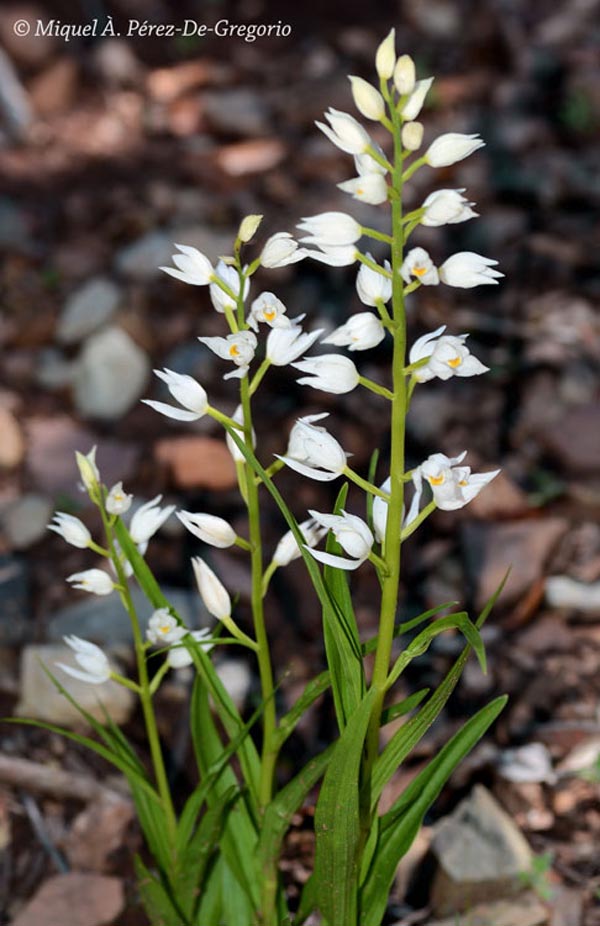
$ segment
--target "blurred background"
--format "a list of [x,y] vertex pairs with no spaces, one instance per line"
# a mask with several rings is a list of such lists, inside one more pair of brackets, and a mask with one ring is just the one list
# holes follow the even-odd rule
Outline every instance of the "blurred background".
[[[224,333],[205,289],[185,286],[161,273],[177,242],[196,246],[212,259],[229,252],[240,218],[264,212],[258,242],[311,214],[337,208],[386,231],[385,211],[353,202],[334,185],[353,176],[351,159],[333,147],[313,125],[329,105],[352,112],[348,73],[373,79],[375,47],[394,25],[398,52],[413,55],[420,77],[436,75],[424,113],[425,145],[443,131],[481,132],[487,148],[449,169],[420,171],[410,184],[409,204],[415,208],[433,188],[466,188],[482,218],[465,224],[416,231],[413,244],[427,247],[438,263],[455,250],[472,250],[498,260],[506,278],[499,286],[474,289],[425,288],[409,300],[410,340],[445,323],[450,334],[469,332],[471,351],[492,369],[485,378],[426,384],[415,393],[409,420],[409,466],[434,453],[468,451],[472,468],[503,472],[468,509],[435,515],[406,548],[402,613],[409,617],[444,600],[458,600],[477,612],[511,564],[512,574],[486,631],[490,666],[487,677],[472,662],[447,713],[419,747],[394,785],[396,793],[474,709],[498,692],[508,691],[511,701],[492,734],[455,776],[435,811],[447,815],[477,781],[490,788],[528,839],[539,870],[537,892],[554,898],[535,921],[560,926],[598,925],[598,806],[600,599],[600,296],[598,200],[600,151],[599,4],[596,0],[532,3],[521,0],[431,0],[309,3],[53,0],[0,4],[0,698],[3,711],[73,725],[77,719],[40,673],[39,657],[51,664],[62,652],[62,634],[75,633],[110,648],[125,668],[131,659],[124,616],[114,598],[89,600],[66,587],[65,575],[100,564],[45,529],[54,510],[68,511],[99,527],[78,488],[73,453],[98,445],[98,463],[108,486],[121,479],[139,504],[162,492],[166,502],[227,517],[243,532],[235,471],[221,437],[209,420],[183,427],[159,417],[138,400],[165,397],[151,371],[162,366],[198,377],[214,405],[232,413],[236,387],[222,381],[223,363],[196,342],[197,336]],[[140,841],[119,782],[86,753],[48,732],[5,726],[0,729],[0,923],[47,923],[57,874],[72,879],[69,898],[99,896],[98,922],[137,923],[130,860]],[[361,391],[337,398],[297,386],[289,368],[270,372],[255,402],[260,457],[267,462],[282,449],[298,412],[330,411],[329,427],[364,474],[374,448],[381,449],[380,480],[386,476],[387,412],[383,401]],[[319,615],[299,563],[279,572],[272,583],[269,624],[284,706],[322,664]],[[240,622],[247,619],[249,576],[245,555],[203,549],[172,519],[151,543],[147,557],[174,603],[192,624],[206,623],[189,576],[189,555],[205,554],[239,601]],[[306,263],[256,275],[252,294],[272,289],[309,328],[332,329],[361,307],[354,289],[355,271]],[[188,788],[185,702],[190,679],[183,671],[166,684],[160,701],[172,778]],[[284,777],[327,741],[333,720],[327,702],[301,728],[285,758]],[[270,38],[150,34],[153,28],[188,21],[201,25],[262,23],[277,26]],[[284,472],[277,478],[301,517],[309,507],[329,511],[336,490]],[[462,643],[445,636],[407,677],[407,690],[440,680]],[[290,837],[286,874],[293,895],[311,863],[310,807]],[[220,667],[241,705],[253,705],[257,686],[251,664],[229,652]],[[399,883],[389,921],[427,909],[429,901],[421,871]],[[355,575],[357,611],[364,638],[376,631],[375,579],[366,568]],[[140,718],[117,689],[108,696],[111,710],[144,749]],[[385,383],[390,349],[385,345],[355,358],[363,374]],[[285,527],[267,499],[263,520],[268,544],[275,544]],[[91,26],[92,35],[65,34],[64,26]],[[349,507],[363,515],[358,492]]]

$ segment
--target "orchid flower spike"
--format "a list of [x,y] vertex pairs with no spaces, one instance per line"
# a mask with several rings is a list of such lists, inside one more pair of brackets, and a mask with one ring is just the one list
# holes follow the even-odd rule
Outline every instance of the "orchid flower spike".
[[136,545],[141,545],[147,543],[156,532],[166,521],[175,510],[176,506],[172,504],[161,509],[159,505],[163,495],[157,495],[154,499],[144,504],[136,510],[130,522],[129,531],[131,538]]
[[273,366],[282,366],[290,364],[307,351],[315,342],[322,333],[324,329],[317,329],[312,332],[304,332],[299,324],[292,323],[287,327],[273,327],[268,336],[266,346],[266,357]]
[[169,267],[160,267],[159,269],[175,278],[192,285],[208,285],[212,280],[214,272],[211,264],[207,257],[195,248],[190,246],[175,244],[175,247],[182,253],[173,255],[172,259],[177,269]]
[[[221,288],[217,282],[212,282],[209,288],[210,297],[213,306],[217,312],[222,313],[229,309],[234,310],[237,304],[237,299],[233,298]],[[227,266],[221,259],[217,265],[215,274],[238,298],[240,291],[240,277],[238,272],[235,267]],[[243,301],[247,298],[250,285],[250,281],[247,277],[244,282]]]
[[378,345],[385,338],[385,330],[378,316],[370,312],[363,312],[352,316],[345,324],[337,328],[328,336],[322,340],[322,344],[330,344],[340,347],[348,347],[348,351],[360,351],[370,349]]
[[111,669],[108,659],[102,649],[96,645],[74,635],[63,637],[64,641],[74,653],[75,660],[80,665],[80,669],[61,663],[55,663],[64,672],[77,680],[96,685],[102,684],[110,679]]
[[416,247],[409,251],[400,269],[401,274],[404,280],[407,284],[411,284],[411,278],[414,277],[423,285],[439,285],[439,279],[438,271],[426,250],[420,247]]
[[[356,288],[359,298],[365,305],[375,307],[379,301],[386,303],[392,298],[392,280],[368,266],[362,263],[356,278]],[[387,259],[384,263],[384,269],[391,273],[391,266]],[[373,261],[372,255],[367,251],[366,257]]]
[[187,628],[183,627],[169,611],[167,608],[161,608],[154,611],[149,620],[146,631],[146,636],[149,642],[155,645],[168,645],[180,641],[187,632]]
[[318,247],[342,247],[352,245],[360,239],[363,233],[362,226],[351,216],[342,212],[331,211],[303,218],[297,227],[307,233],[307,237],[302,238],[301,242],[312,244]]
[[456,190],[446,189],[435,191],[425,198],[421,208],[425,210],[424,214],[420,221],[422,225],[430,227],[437,227],[449,224],[461,223],[479,215],[471,209],[474,203],[468,201],[463,195],[465,188]]
[[[175,669],[180,669],[188,666],[193,663],[193,658],[188,648],[180,641],[170,646],[167,656],[167,662],[170,668]],[[191,640],[205,652],[209,652],[213,648],[213,643],[206,642],[211,636],[211,631],[207,628],[190,631],[185,633],[185,637],[187,641]]]
[[349,559],[307,547],[311,555],[321,563],[345,570],[355,570],[367,559],[371,551],[374,541],[373,535],[367,524],[360,518],[343,511],[341,515],[331,515],[309,509],[309,513],[314,520],[323,527],[333,532],[337,541],[345,552],[353,558]]
[[222,337],[199,337],[198,340],[203,343],[220,358],[232,361],[237,369],[225,375],[223,379],[241,378],[247,374],[258,343],[255,335],[252,331],[244,330]]
[[304,249],[300,248],[298,244],[289,232],[281,232],[275,234],[268,239],[264,246],[259,259],[262,266],[269,269],[273,269],[283,267],[297,262],[301,260],[306,256]]
[[421,337],[415,342],[410,351],[409,360],[411,365],[427,358],[427,362],[415,370],[413,375],[417,382],[422,383],[438,378],[442,380],[447,380],[454,376],[467,377],[483,374],[490,369],[473,356],[465,345],[468,334],[456,336],[442,335],[446,328],[444,325],[432,332]]
[[314,424],[328,416],[328,412],[321,414],[306,416],[297,420],[290,434],[286,455],[276,457],[294,470],[317,481],[327,482],[338,478],[343,472],[346,466],[348,456],[339,443],[325,428]]
[[[291,530],[281,538],[275,550],[273,557],[273,561],[279,567],[288,565],[288,564],[302,555],[295,537]],[[328,529],[319,524],[312,517],[297,525],[304,539],[306,547],[312,547],[317,544],[327,531]]]
[[463,288],[472,288],[482,284],[497,285],[499,279],[505,275],[492,268],[498,264],[498,261],[485,257],[473,252],[458,252],[446,260],[439,268],[439,276],[441,281],[448,285]]
[[325,354],[316,357],[305,358],[301,361],[292,364],[293,368],[310,375],[301,377],[296,381],[300,384],[308,385],[316,389],[333,394],[343,394],[351,391],[358,385],[360,377],[357,368],[351,359],[338,354]]
[[204,542],[215,547],[222,548],[230,547],[235,543],[237,536],[234,530],[225,519],[206,513],[193,513],[185,511],[177,511],[176,516],[188,531]]
[[54,523],[48,524],[48,529],[57,533],[68,543],[76,547],[83,549],[88,547],[91,540],[91,536],[90,532],[83,522],[78,518],[63,512],[56,512],[53,518]]
[[365,153],[372,143],[369,134],[358,121],[348,114],[330,107],[329,111],[325,114],[325,118],[329,124],[329,126],[317,121],[316,126],[328,137],[331,142],[343,151],[350,154],[357,155]]
[[259,329],[259,323],[265,323],[271,328],[276,328],[289,327],[292,323],[286,314],[287,310],[283,302],[270,292],[262,292],[252,303],[251,308],[247,320],[248,325],[257,333]]
[[83,590],[95,595],[104,596],[112,593],[114,586],[113,580],[108,573],[100,569],[94,568],[75,573],[67,577],[66,581],[70,583],[73,588]]
[[420,491],[423,480],[427,482],[431,488],[434,500],[438,508],[448,511],[462,508],[476,497],[487,484],[498,475],[500,469],[484,474],[472,474],[469,466],[460,466],[466,455],[466,451],[456,457],[450,458],[441,453],[430,455],[413,473],[412,479],[416,490]]
[[186,374],[180,374],[165,368],[164,371],[154,370],[155,375],[166,384],[170,393],[183,408],[175,407],[161,401],[143,399],[142,402],[167,417],[181,421],[196,421],[205,415],[209,407],[207,394],[203,387],[192,377]]

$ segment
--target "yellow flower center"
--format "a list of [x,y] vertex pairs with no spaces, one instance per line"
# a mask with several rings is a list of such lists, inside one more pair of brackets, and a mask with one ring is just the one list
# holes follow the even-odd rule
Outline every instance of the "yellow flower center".
[[468,481],[466,480],[460,480],[458,484],[459,486],[464,487],[468,485]]
[[277,314],[276,309],[273,308],[266,310],[263,312],[263,316],[266,321],[271,321],[275,318]]
[[360,196],[363,195],[364,195],[364,189],[361,187],[360,187],[356,189],[356,195]]
[[159,629],[161,633],[166,635],[166,634],[170,632],[171,628],[167,625],[162,625]]
[[424,275],[427,271],[427,267],[421,266],[414,266],[412,270],[413,275],[420,277]]
[[231,357],[235,357],[239,356],[239,349],[237,345],[236,344],[232,344],[229,349],[229,353]]
[[447,363],[450,367],[455,368],[459,367],[462,363],[462,359],[458,356],[454,357],[454,358],[447,360]]
[[428,480],[432,486],[439,486],[443,484],[445,480],[444,474],[440,474],[439,476],[428,476]]

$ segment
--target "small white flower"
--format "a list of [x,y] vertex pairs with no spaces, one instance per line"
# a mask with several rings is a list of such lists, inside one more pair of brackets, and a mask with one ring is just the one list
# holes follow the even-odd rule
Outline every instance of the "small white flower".
[[131,538],[136,545],[146,544],[156,532],[166,521],[174,511],[176,507],[175,505],[169,505],[162,509],[158,506],[163,496],[158,494],[155,498],[139,507],[134,513],[129,527],[129,531]]
[[266,323],[270,328],[284,327],[288,327],[292,324],[286,314],[287,310],[283,302],[276,297],[272,292],[262,292],[252,303],[251,308],[247,320],[250,327],[255,331],[259,331],[259,323]]
[[146,636],[149,642],[155,645],[168,645],[180,641],[187,632],[187,629],[178,623],[175,617],[172,616],[167,608],[161,608],[154,611],[149,620],[146,631]]
[[386,37],[380,44],[377,49],[375,62],[378,75],[382,80],[389,80],[393,73],[396,60],[395,49],[395,30],[392,28]]
[[348,114],[330,107],[329,111],[325,115],[325,119],[329,122],[329,126],[316,121],[317,127],[328,137],[331,142],[346,153],[357,155],[366,152],[372,143],[368,133],[358,121]]
[[472,355],[464,343],[468,335],[464,334],[458,336],[442,335],[446,328],[445,324],[433,332],[423,336],[416,341],[410,350],[409,359],[410,365],[429,357],[426,364],[418,368],[413,375],[418,382],[423,383],[436,378],[447,380],[454,376],[468,377],[482,374],[490,370]]
[[327,246],[321,245],[319,250],[306,249],[306,256],[333,267],[337,267],[348,266],[356,262],[359,253],[354,244],[343,246]]
[[373,205],[378,205],[387,201],[388,197],[388,186],[382,173],[366,173],[344,182],[337,184],[339,189],[352,195],[354,199]]
[[128,511],[132,503],[133,495],[124,492],[121,480],[111,488],[106,499],[106,509],[110,514],[117,515],[122,515]]
[[81,520],[74,516],[61,512],[56,512],[53,518],[54,523],[48,524],[48,529],[57,533],[70,544],[81,549],[87,548],[91,540],[91,535],[89,530]]
[[95,460],[97,447],[95,444],[86,456],[78,451],[75,452],[76,461],[83,484],[83,485],[88,492],[96,485],[100,482],[100,474]]
[[159,267],[162,271],[182,281],[192,285],[208,285],[211,281],[214,272],[211,264],[207,257],[195,248],[190,246],[175,244],[175,247],[182,253],[172,255],[172,260],[178,269],[167,267]]
[[340,347],[347,347],[351,351],[360,351],[370,349],[378,345],[385,338],[385,330],[379,318],[371,312],[363,312],[352,316],[345,324],[339,327],[328,336],[322,340],[322,344],[330,344]]
[[254,356],[257,344],[257,339],[253,331],[243,330],[224,337],[199,337],[198,340],[204,344],[219,357],[233,362],[238,369],[225,375],[223,379],[240,378],[246,375],[250,364]]
[[336,354],[325,354],[317,357],[307,358],[292,364],[294,368],[309,375],[297,379],[298,383],[333,394],[343,394],[351,391],[359,384],[359,374],[355,365],[349,358]]
[[191,376],[184,374],[180,374],[165,368],[164,371],[154,370],[155,375],[166,384],[171,395],[183,408],[178,408],[160,401],[143,399],[142,402],[167,417],[182,421],[195,421],[204,416],[209,408],[207,394],[203,387]]
[[502,278],[504,274],[494,269],[498,261],[484,257],[474,252],[457,252],[446,260],[439,268],[439,276],[441,281],[448,285],[463,288],[472,288],[482,284],[497,285],[498,278]]
[[359,77],[353,76],[348,76],[351,84],[353,99],[356,106],[360,113],[367,118],[376,121],[380,121],[385,114],[385,104],[381,93],[365,80]]
[[283,267],[301,260],[305,257],[305,251],[300,247],[290,233],[284,232],[280,232],[275,234],[268,239],[264,246],[259,259],[262,266],[271,269]]
[[414,61],[407,53],[398,58],[394,68],[393,79],[395,87],[400,96],[405,96],[414,92],[416,81],[416,73]]
[[439,282],[438,272],[427,251],[421,247],[417,247],[410,250],[406,256],[400,271],[403,278],[407,284],[411,284],[411,277],[416,277],[419,282],[424,285],[437,285]]
[[201,557],[196,557],[191,560],[200,595],[209,613],[219,620],[231,616],[231,603],[229,595],[225,588],[216,575]]
[[[387,525],[388,507],[388,501],[380,496],[375,496],[373,502],[372,517],[375,536],[379,543],[384,543]],[[403,506],[402,528],[411,524],[418,514],[422,492],[421,488],[417,491],[415,490],[408,513],[407,515]],[[388,494],[391,492],[391,480],[389,476],[381,485],[380,489]]]
[[[167,662],[171,669],[178,669],[186,667],[193,663],[193,658],[186,646],[180,642],[170,647],[167,656]],[[211,631],[207,628],[188,632],[185,636],[187,640],[192,639],[205,652],[209,652],[212,648],[214,644],[203,642],[211,638]]]
[[[273,557],[273,561],[280,567],[285,566],[302,555],[297,542],[291,530],[281,538],[275,550]],[[318,525],[314,519],[310,518],[299,524],[298,527],[303,537],[307,547],[312,547],[316,545],[324,535],[327,529],[322,526]]]
[[80,665],[80,669],[61,663],[55,664],[67,674],[74,678],[86,683],[98,685],[108,681],[111,675],[111,668],[108,660],[102,649],[93,643],[73,635],[63,637],[64,641],[74,653],[76,662]]
[[352,245],[362,237],[362,226],[351,216],[342,212],[331,211],[303,218],[297,227],[301,230],[308,233],[307,237],[301,239],[301,241],[321,247],[338,247]]
[[[370,154],[366,153],[354,156],[354,162],[357,173],[361,176],[378,173],[384,176],[388,173],[387,169],[382,165]],[[373,142],[371,147],[376,151],[381,158],[385,158],[385,153],[379,144]]]
[[374,537],[367,524],[358,517],[344,512],[340,515],[332,515],[309,510],[310,514],[318,524],[334,533],[335,538],[345,552],[352,558],[348,559],[332,554],[308,548],[312,556],[320,562],[345,570],[355,570],[367,559],[374,543]]
[[406,122],[402,129],[401,136],[402,143],[405,149],[409,151],[417,151],[421,146],[423,138],[424,130],[422,123],[416,121]]
[[245,217],[242,221],[239,228],[238,235],[239,240],[243,243],[249,243],[256,233],[263,219],[263,215],[252,214]]
[[66,581],[70,583],[73,588],[83,590],[96,595],[103,596],[110,594],[114,589],[113,581],[109,574],[103,570],[94,568],[75,573],[67,577]]
[[[233,459],[237,463],[245,463],[245,458],[229,434],[228,432],[226,435],[226,441],[227,447]],[[234,414],[230,417],[238,424],[243,425],[244,418],[242,406],[241,405],[236,408]],[[252,448],[254,449],[256,445],[256,435],[254,429],[252,431]],[[237,430],[237,434],[242,440],[244,435],[242,430]]]
[[402,109],[402,115],[405,120],[410,121],[415,120],[419,114],[423,106],[427,94],[433,82],[434,78],[429,78],[417,81],[413,90],[409,98]]
[[234,530],[225,519],[206,513],[195,513],[184,511],[177,511],[176,515],[183,525],[195,536],[207,544],[220,548],[227,548],[234,544],[237,536]]
[[452,224],[464,222],[478,215],[471,208],[474,204],[461,195],[466,191],[462,188],[457,190],[446,189],[435,191],[424,200],[422,207],[426,212],[421,219],[421,224],[432,227],[437,227],[447,224]]
[[483,474],[471,474],[470,467],[464,467],[459,465],[466,456],[466,451],[456,457],[450,458],[441,453],[430,455],[413,473],[412,479],[416,489],[420,490],[423,479],[431,488],[434,500],[438,508],[448,511],[460,509],[470,502],[501,470],[497,470]]
[[449,166],[467,157],[486,144],[476,134],[447,133],[440,136],[431,143],[425,155],[427,163],[433,167],[442,167]]
[[[236,297],[239,296],[240,288],[240,278],[238,272],[235,267],[227,266],[221,259],[217,264],[215,275],[226,284]],[[209,289],[211,301],[216,311],[220,313],[224,313],[226,309],[235,309],[237,305],[237,301],[230,296],[215,282],[212,282]],[[249,291],[250,281],[247,277],[244,283],[243,299],[246,299]]]
[[292,324],[288,327],[278,327],[271,330],[268,336],[266,346],[266,358],[275,366],[284,366],[293,362],[311,347],[322,333],[323,329],[318,329],[312,332],[304,332],[299,324]]
[[336,439],[324,428],[313,423],[328,416],[327,412],[298,419],[291,431],[285,456],[277,456],[290,468],[317,481],[332,481],[342,474],[346,466],[347,455]]
[[[361,301],[368,306],[376,307],[378,301],[386,303],[392,298],[392,283],[391,279],[363,264],[361,264],[356,281],[356,290]],[[384,261],[384,269],[390,272],[391,268],[389,261]],[[367,252],[366,257],[373,259],[371,254]]]

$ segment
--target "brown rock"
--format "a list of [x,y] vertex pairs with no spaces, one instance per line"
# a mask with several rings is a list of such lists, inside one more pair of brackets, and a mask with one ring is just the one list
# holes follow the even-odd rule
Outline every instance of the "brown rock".
[[45,881],[34,897],[21,911],[13,921],[13,926],[66,926],[99,926],[112,922],[123,910],[125,900],[123,884],[120,878],[75,872],[53,876]]
[[475,586],[475,599],[477,607],[482,607],[497,588],[509,567],[510,574],[500,599],[503,604],[513,603],[527,592],[533,583],[542,576],[545,563],[557,543],[568,530],[568,522],[559,518],[543,518],[545,519],[510,522],[503,524],[464,524],[463,537],[467,568]]
[[[532,892],[523,895],[517,900],[503,900],[492,903],[480,904],[469,909],[467,919],[469,926],[543,926],[549,922],[549,914],[547,909]],[[456,926],[457,922],[456,915],[443,919],[429,922],[429,926]]]
[[0,406],[0,468],[10,469],[19,465],[23,458],[25,451],[25,447],[23,435],[20,427],[13,413],[8,409]]
[[567,414],[556,423],[545,428],[539,433],[539,438],[546,451],[556,458],[563,468],[571,473],[581,475],[596,475],[600,467],[600,406],[595,403],[569,409]]
[[489,491],[482,492],[469,504],[469,513],[479,518],[490,520],[498,518],[506,518],[517,517],[524,514],[529,510],[529,506],[526,493],[517,486],[504,472],[500,472],[493,482],[492,486]]
[[286,147],[277,139],[254,139],[225,146],[220,149],[216,159],[218,167],[231,176],[243,176],[256,173],[261,173],[273,168],[282,162],[286,155]]
[[74,59],[65,57],[54,62],[30,83],[29,89],[31,102],[36,112],[42,116],[50,116],[67,110],[73,103],[78,86],[78,68]]
[[122,845],[125,831],[134,817],[134,809],[131,801],[115,794],[107,794],[88,805],[75,819],[65,842],[65,850],[70,863],[77,868],[101,872],[107,869],[110,854]]
[[235,465],[224,442],[213,438],[202,436],[162,439],[155,445],[155,456],[158,461],[170,467],[174,482],[181,488],[203,488],[217,490],[232,489],[237,483],[237,479]]

